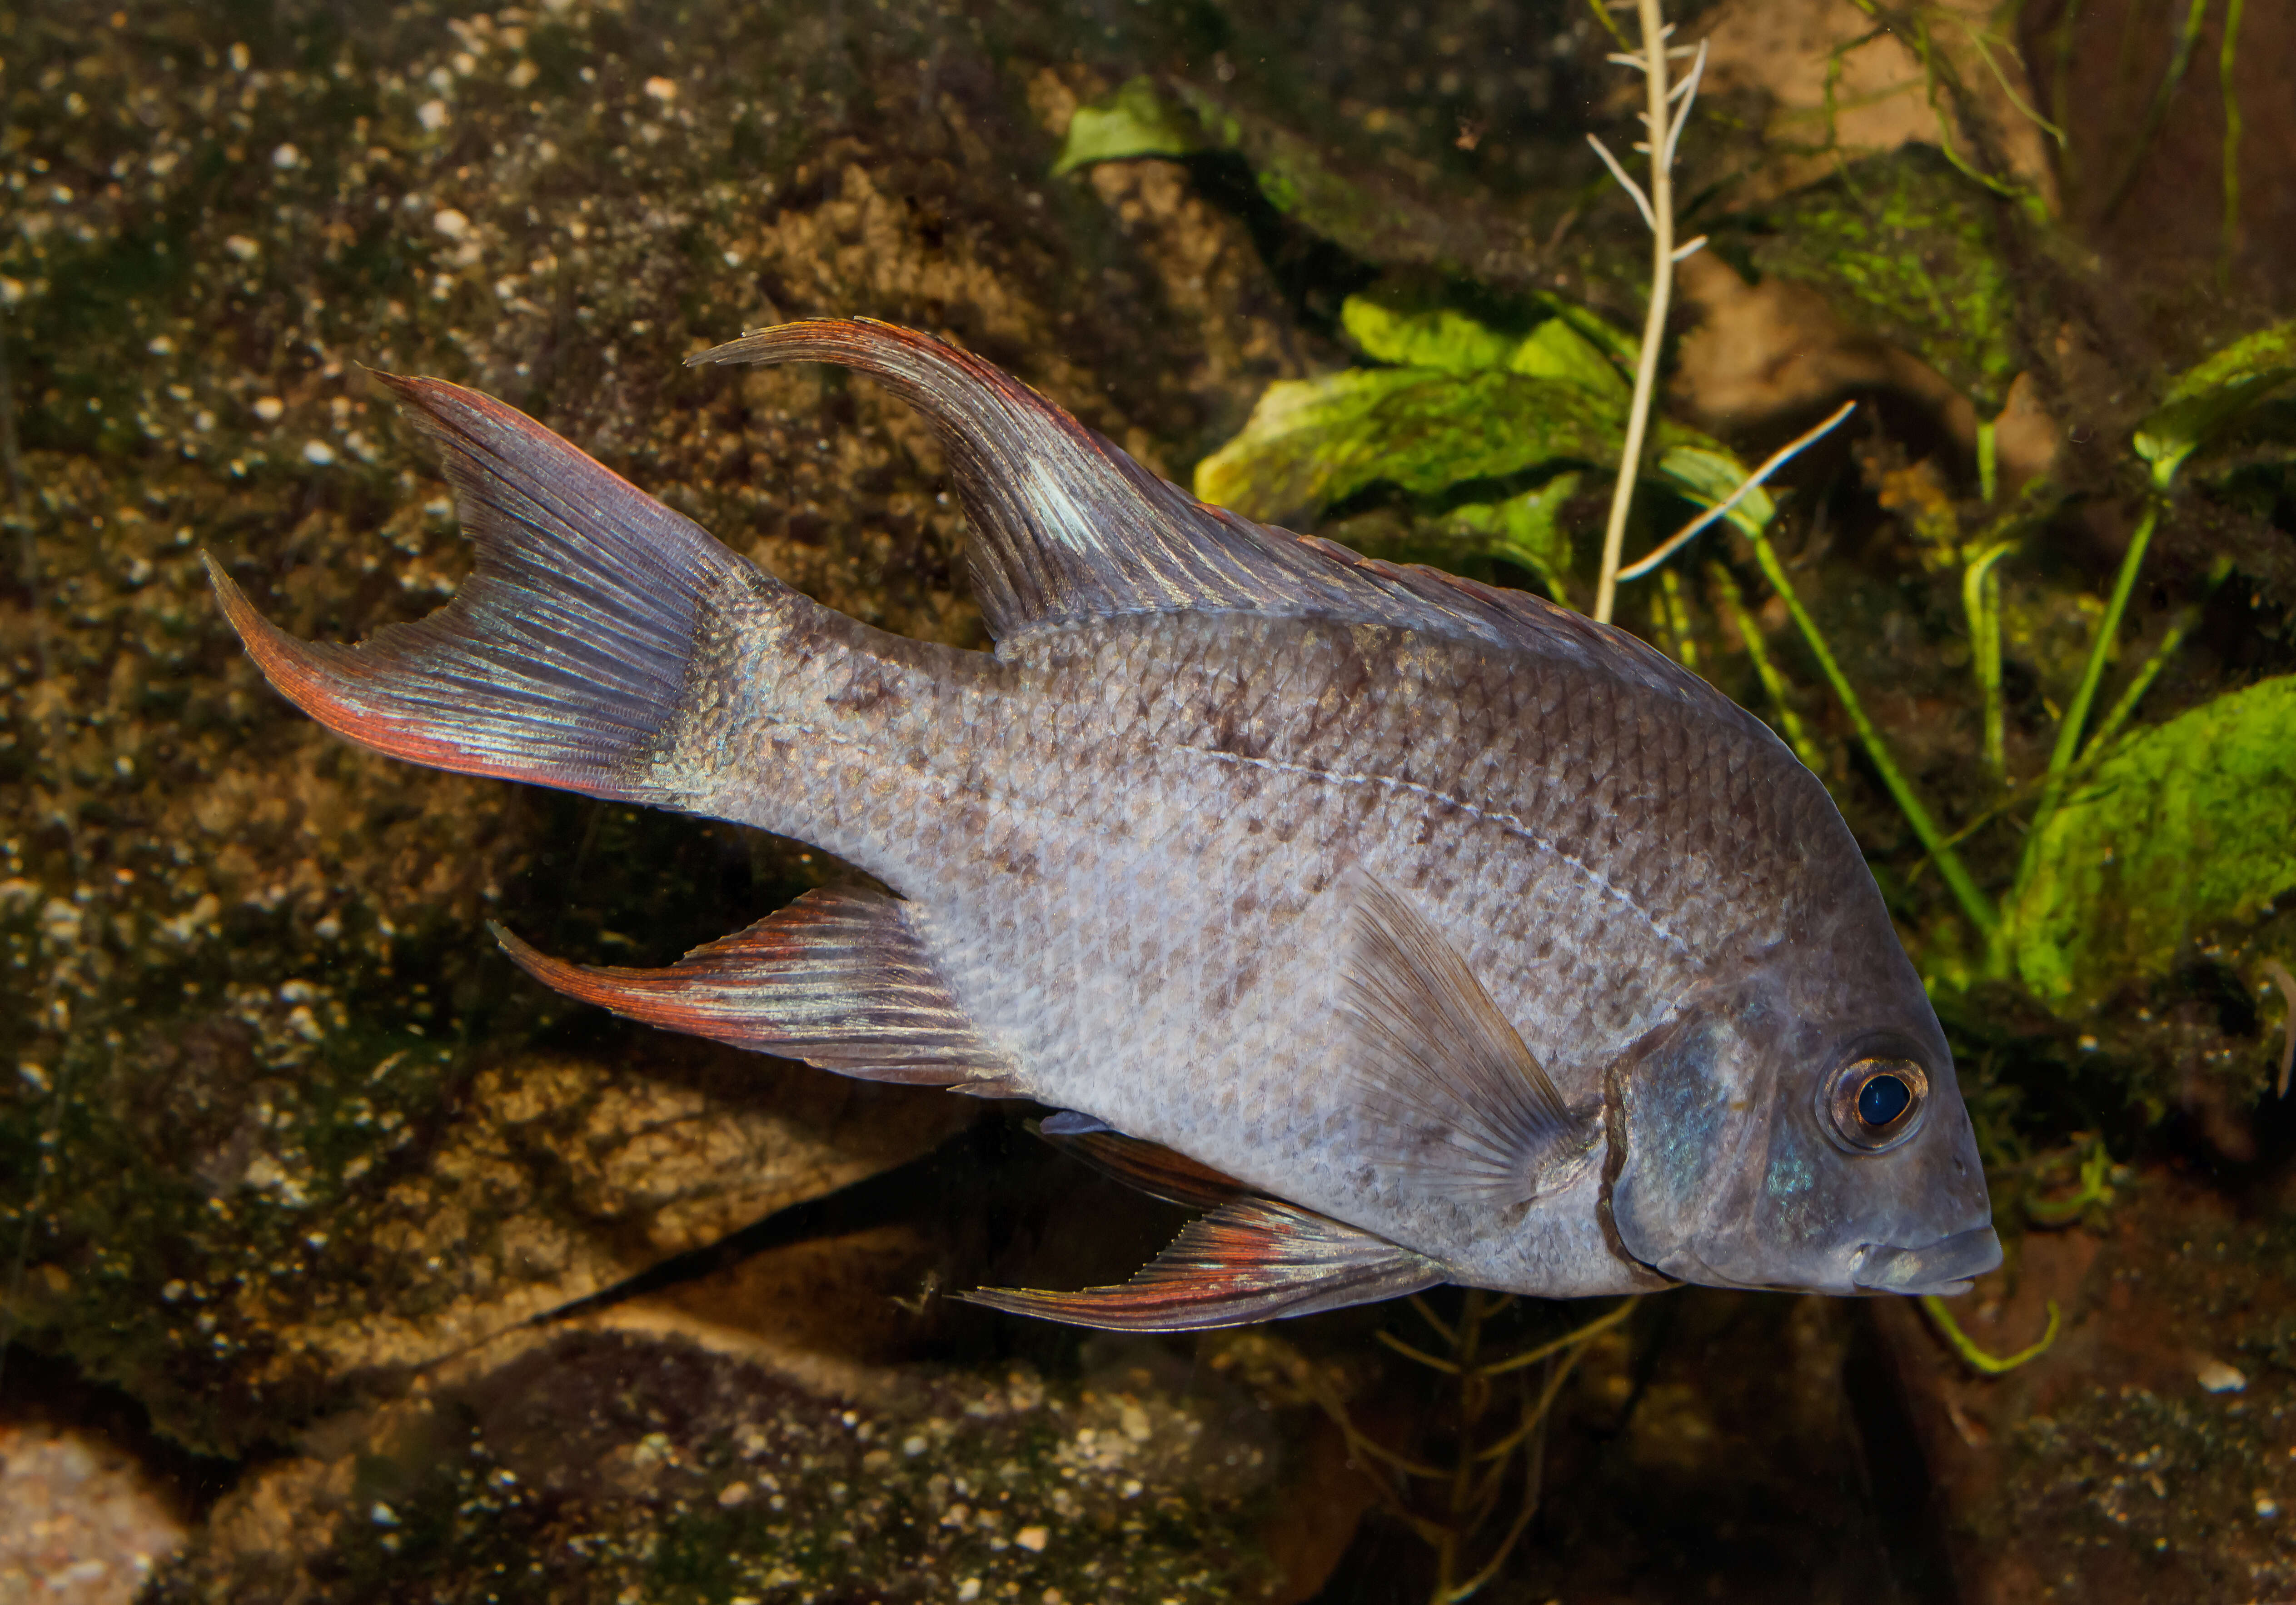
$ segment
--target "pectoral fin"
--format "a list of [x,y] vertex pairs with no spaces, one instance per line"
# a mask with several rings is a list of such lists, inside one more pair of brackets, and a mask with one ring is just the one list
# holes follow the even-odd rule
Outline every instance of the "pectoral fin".
[[1068,1293],[989,1288],[959,1295],[968,1301],[1014,1314],[1110,1331],[1177,1331],[1229,1326],[1324,1311],[1417,1292],[1447,1279],[1440,1263],[1363,1231],[1276,1200],[1250,1199],[1229,1203],[1186,1226],[1168,1249],[1125,1284]]
[[1350,1025],[1343,1060],[1361,1087],[1365,1111],[1380,1135],[1374,1159],[1383,1166],[1408,1169],[1418,1185],[1503,1204],[1525,1201],[1587,1150],[1591,1132],[1570,1115],[1551,1078],[1451,944],[1405,900],[1367,875],[1357,875],[1349,959],[1341,1003]]

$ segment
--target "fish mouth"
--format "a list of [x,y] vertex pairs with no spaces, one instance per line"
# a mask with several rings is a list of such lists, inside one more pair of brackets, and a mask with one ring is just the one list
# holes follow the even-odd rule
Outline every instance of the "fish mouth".
[[1995,1231],[1988,1225],[1954,1234],[1915,1249],[1876,1243],[1863,1246],[1856,1255],[1851,1280],[1858,1287],[1868,1290],[1916,1296],[1950,1296],[1969,1290],[1972,1278],[1999,1266],[2004,1256]]

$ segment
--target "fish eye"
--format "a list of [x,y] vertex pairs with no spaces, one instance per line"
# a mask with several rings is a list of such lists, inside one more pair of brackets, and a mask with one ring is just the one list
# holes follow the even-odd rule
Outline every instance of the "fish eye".
[[1918,1126],[1928,1092],[1928,1075],[1922,1066],[1910,1059],[1877,1055],[1858,1058],[1839,1069],[1832,1078],[1825,1101],[1834,1132],[1850,1147],[1860,1151],[1877,1151],[1898,1145]]

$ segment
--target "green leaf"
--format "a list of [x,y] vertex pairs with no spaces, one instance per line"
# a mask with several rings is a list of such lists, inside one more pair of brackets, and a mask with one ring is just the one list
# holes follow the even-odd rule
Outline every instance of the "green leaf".
[[1599,394],[1612,394],[1623,408],[1631,398],[1631,386],[1598,345],[1559,315],[1540,324],[1515,348],[1505,364],[1513,372],[1535,377],[1557,380],[1581,385]]
[[1505,368],[1521,341],[1491,329],[1467,315],[1446,307],[1404,310],[1382,299],[1359,295],[1348,297],[1341,307],[1341,323],[1348,335],[1369,356],[1384,363],[1462,373]]
[[1213,91],[1176,79],[1141,77],[1076,111],[1054,173],[1062,175],[1099,161],[1232,151],[1244,161],[1260,194],[1280,213],[1364,262],[1411,264],[1459,274],[1508,258],[1513,248],[1495,245],[1493,220],[1461,203],[1443,204],[1439,175],[1394,175],[1370,151],[1344,151],[1233,104]]
[[1842,175],[1786,197],[1740,225],[1739,243],[1758,271],[1810,284],[1849,320],[1923,359],[1990,416],[2000,411],[2020,364],[2010,339],[2018,311],[2013,275],[1998,252],[1991,198],[1932,147],[1912,144],[1850,165]]
[[2155,486],[2165,490],[2185,458],[2210,436],[2242,417],[2296,374],[2296,321],[2255,332],[2194,366],[2175,381],[2160,406],[2141,423],[2133,440],[2136,451],[2151,464]]
[[1193,481],[1197,495],[1255,518],[1279,521],[1317,512],[1377,483],[1391,483],[1410,495],[1432,495],[1460,481],[1505,477],[1556,463],[1614,463],[1622,441],[1621,409],[1610,399],[1582,386],[1499,371],[1462,374],[1431,368],[1353,369],[1311,381],[1277,382],[1263,397],[1240,435],[1199,464]]
[[2196,930],[2251,919],[2296,883],[2296,836],[2288,799],[2296,785],[2296,676],[2281,676],[2226,694],[2121,742],[2046,821],[2013,905],[2007,937],[2015,972],[2036,995],[2053,1002],[2095,1003],[2123,980],[2161,974]]
[[1578,490],[1581,474],[1564,473],[1538,487],[1498,503],[1465,504],[1450,509],[1442,520],[1441,534],[1459,539],[1476,553],[1507,560],[1536,574],[1556,602],[1570,605],[1564,584],[1573,557],[1570,536],[1558,523],[1562,508]]
[[1143,76],[1130,80],[1105,99],[1078,108],[1072,118],[1063,147],[1052,170],[1055,176],[1101,161],[1151,157],[1175,158],[1196,153],[1211,147],[1201,123],[1193,110],[1162,92],[1154,79]]
[[[1749,471],[1734,455],[1714,446],[1685,443],[1666,446],[1656,462],[1656,476],[1685,499],[1704,509],[1726,501],[1744,479]],[[1722,520],[1750,535],[1764,530],[1775,516],[1775,505],[1765,488],[1758,485],[1741,499]],[[1687,431],[1661,430],[1661,437],[1687,435]]]

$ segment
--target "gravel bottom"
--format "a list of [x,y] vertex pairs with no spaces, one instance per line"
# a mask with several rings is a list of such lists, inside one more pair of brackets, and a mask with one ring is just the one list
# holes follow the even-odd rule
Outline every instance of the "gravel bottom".
[[164,1493],[133,1458],[107,1438],[44,1424],[0,1422],[0,1601],[41,1601],[43,1605],[110,1605],[132,1600],[153,1569],[182,1544],[185,1530]]

